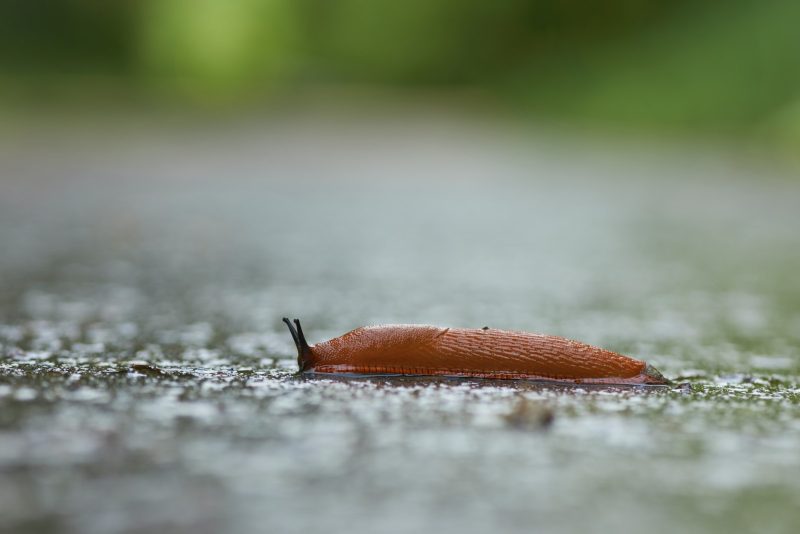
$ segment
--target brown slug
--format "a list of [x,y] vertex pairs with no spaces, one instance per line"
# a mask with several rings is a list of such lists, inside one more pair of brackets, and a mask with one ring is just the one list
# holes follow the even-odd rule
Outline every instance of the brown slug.
[[660,372],[646,362],[576,341],[548,335],[485,328],[479,329],[447,328],[425,325],[383,325],[358,328],[339,337],[311,346],[306,342],[299,320],[295,319],[293,324],[284,317],[298,350],[299,371],[318,373],[428,375],[501,379],[524,379],[593,384],[640,384],[665,385],[670,383]]

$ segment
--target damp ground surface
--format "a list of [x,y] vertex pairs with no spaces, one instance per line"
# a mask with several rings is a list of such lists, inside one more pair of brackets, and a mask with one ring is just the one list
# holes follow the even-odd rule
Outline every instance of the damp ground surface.
[[[800,180],[728,152],[651,151],[635,157],[619,147],[600,148],[502,127],[423,115],[346,122],[301,118],[200,127],[194,124],[106,123],[53,128],[46,123],[4,132],[0,153],[0,518],[9,532],[124,532],[581,532],[796,532],[800,514]],[[299,377],[283,315],[299,316],[312,343],[363,325],[389,322],[517,329],[567,336],[646,359],[677,383],[669,388],[562,387],[526,382],[410,378]]]

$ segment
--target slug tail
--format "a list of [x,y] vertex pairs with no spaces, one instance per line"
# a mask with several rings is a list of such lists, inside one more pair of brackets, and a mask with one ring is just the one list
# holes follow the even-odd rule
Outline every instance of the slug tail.
[[288,327],[298,351],[298,365],[301,372],[306,370],[310,363],[311,349],[306,340],[300,323],[299,319],[294,319],[294,326],[288,318],[284,317],[282,320]]
[[660,385],[672,385],[672,381],[663,376],[663,374],[650,364],[646,364],[646,367],[644,373],[645,383]]

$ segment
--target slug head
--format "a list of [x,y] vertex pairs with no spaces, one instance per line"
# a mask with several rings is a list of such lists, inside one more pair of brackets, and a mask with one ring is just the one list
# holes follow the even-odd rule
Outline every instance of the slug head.
[[311,350],[309,345],[307,344],[299,319],[294,319],[294,326],[288,318],[284,317],[282,320],[288,327],[298,351],[298,363],[299,371],[302,372],[306,370],[310,365]]

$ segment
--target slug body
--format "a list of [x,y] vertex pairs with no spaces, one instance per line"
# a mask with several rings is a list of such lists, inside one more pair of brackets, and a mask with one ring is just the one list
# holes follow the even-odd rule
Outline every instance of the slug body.
[[299,321],[295,319],[295,327],[285,318],[298,348],[298,362],[301,372],[330,373],[430,375],[500,379],[523,379],[578,383],[613,384],[669,384],[668,380],[646,362],[593,346],[555,336],[491,329],[443,328],[425,325],[389,325],[362,327],[336,338],[311,346],[306,343]]

